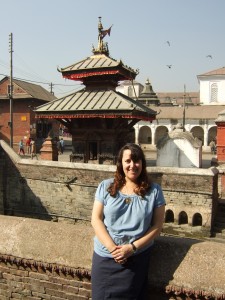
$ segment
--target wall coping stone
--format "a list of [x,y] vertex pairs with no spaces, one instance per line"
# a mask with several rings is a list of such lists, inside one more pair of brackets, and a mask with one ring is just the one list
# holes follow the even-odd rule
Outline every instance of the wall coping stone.
[[[61,162],[57,161],[39,160],[34,160],[21,157],[4,141],[0,139],[0,145],[14,162],[23,165],[46,166],[50,167],[72,169],[91,170],[108,172],[112,172],[114,173],[116,169],[116,165],[104,165],[85,163]],[[212,167],[207,169],[195,168],[185,168],[163,167],[147,167],[147,171],[149,174],[154,173],[158,174],[159,173],[169,174],[178,175],[176,174],[183,175],[209,176],[213,176],[219,173],[217,167]]]
[[[152,249],[152,255],[149,272],[149,281],[150,287],[164,288],[168,294],[171,293],[202,296],[209,295],[218,299],[224,299],[225,295],[225,245],[217,242],[164,236],[161,236],[156,239],[155,244]],[[13,257],[31,260],[48,265],[54,264],[68,268],[84,270],[91,270],[91,264],[93,248],[93,240],[94,232],[91,225],[58,223],[34,219],[6,216],[0,215],[1,230],[0,241],[0,260],[4,258],[9,260]]]
[[91,226],[81,224],[73,225],[61,222],[59,223],[34,219],[18,217],[6,216],[0,215],[1,230],[0,241],[0,254],[5,255],[11,255],[17,257],[67,266],[75,268],[91,269],[91,263],[93,248],[93,241],[94,232]]

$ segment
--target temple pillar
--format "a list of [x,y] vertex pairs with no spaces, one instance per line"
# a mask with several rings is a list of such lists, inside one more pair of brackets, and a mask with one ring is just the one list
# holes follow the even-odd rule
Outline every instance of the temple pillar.
[[42,145],[42,148],[40,150],[40,156],[42,160],[45,160],[58,161],[58,152],[56,140],[55,142],[51,137],[47,137]]
[[134,126],[135,132],[135,144],[139,144],[139,126]]
[[154,124],[151,124],[153,125],[149,128],[151,128],[152,140],[151,144],[154,146],[156,145],[155,142],[155,138],[156,128]]

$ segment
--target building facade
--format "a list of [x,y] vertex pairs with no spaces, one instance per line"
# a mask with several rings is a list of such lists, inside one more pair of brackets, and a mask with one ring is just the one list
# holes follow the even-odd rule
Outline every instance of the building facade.
[[[17,147],[17,143],[22,139],[25,141],[30,137],[41,140],[47,137],[49,131],[57,126],[56,122],[52,120],[48,122],[40,120],[36,121],[34,111],[35,107],[43,104],[57,98],[42,87],[38,85],[19,80],[13,79],[13,89],[12,112],[13,128],[12,130],[13,142]],[[10,81],[8,77],[4,77],[0,82],[0,138],[8,143],[10,142],[11,136],[10,113],[10,104],[9,93]]]
[[219,113],[225,109],[225,68],[222,68],[197,76],[199,82],[200,92],[189,92],[185,91],[182,93],[155,93],[160,103],[156,104],[156,100],[152,101],[153,90],[151,86],[149,94],[148,96],[145,92],[145,97],[143,97],[143,91],[149,90],[146,84],[150,85],[148,79],[145,86],[137,82],[127,82],[123,83],[117,88],[120,92],[133,97],[136,101],[140,101],[145,105],[152,108],[157,112],[156,119],[151,122],[140,122],[135,125],[135,142],[140,144],[146,149],[156,149],[157,143],[163,136],[172,131],[177,124],[181,123],[183,126],[185,131],[191,132],[194,136],[202,141],[202,150],[207,152],[210,151],[210,142],[217,139],[217,127],[215,121],[217,118]]

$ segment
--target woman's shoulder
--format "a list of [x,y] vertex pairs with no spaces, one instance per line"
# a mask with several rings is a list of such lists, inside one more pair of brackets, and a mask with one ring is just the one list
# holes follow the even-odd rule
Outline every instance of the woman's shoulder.
[[104,180],[100,182],[100,185],[108,186],[112,183],[114,179],[112,178],[107,178],[109,179],[104,179]]
[[149,185],[153,188],[161,188],[160,184],[159,184],[155,182],[151,182],[151,185]]
[[152,191],[156,191],[154,192],[158,191],[161,191],[162,190],[161,185],[155,182],[151,182],[150,187],[148,192],[149,192],[150,195]]
[[108,194],[108,189],[110,185],[113,181],[113,178],[109,178],[107,179],[106,179],[100,182],[96,191],[96,200],[97,198],[100,202],[104,202]]

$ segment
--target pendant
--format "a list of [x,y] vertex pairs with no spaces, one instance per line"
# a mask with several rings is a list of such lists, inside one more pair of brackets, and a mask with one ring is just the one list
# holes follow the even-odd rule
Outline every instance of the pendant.
[[130,198],[125,198],[125,202],[126,204],[130,204],[132,201],[132,199]]

